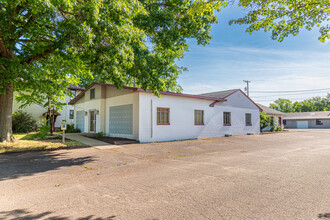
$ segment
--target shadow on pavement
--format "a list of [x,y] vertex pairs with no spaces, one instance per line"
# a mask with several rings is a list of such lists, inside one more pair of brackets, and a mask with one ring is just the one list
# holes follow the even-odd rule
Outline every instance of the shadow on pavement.
[[[38,219],[60,220],[65,220],[72,219],[71,217],[59,216],[55,216],[54,217],[53,212],[44,212],[35,214],[28,211],[24,209],[17,209],[10,211],[6,211],[0,212],[0,219],[23,219],[27,220]],[[103,218],[99,217],[95,217],[94,215],[88,215],[90,216],[82,217],[75,218],[73,219],[84,220],[110,220],[115,219],[116,216],[111,216]]]
[[6,155],[0,155],[0,181],[8,179],[15,179],[21,177],[30,176],[35,174],[58,169],[62,167],[67,167],[77,165],[82,165],[86,163],[91,162],[95,160],[95,158],[91,156],[79,157],[66,156],[65,152],[58,153],[54,152],[39,152],[37,153],[14,154]]

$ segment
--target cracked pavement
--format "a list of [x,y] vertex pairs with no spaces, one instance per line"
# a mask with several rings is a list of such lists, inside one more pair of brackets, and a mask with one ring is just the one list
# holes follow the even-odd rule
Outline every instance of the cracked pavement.
[[330,212],[330,130],[300,130],[274,134],[207,139],[172,142],[124,145],[113,149],[100,149],[90,148],[19,154],[0,155],[0,219],[326,219]]

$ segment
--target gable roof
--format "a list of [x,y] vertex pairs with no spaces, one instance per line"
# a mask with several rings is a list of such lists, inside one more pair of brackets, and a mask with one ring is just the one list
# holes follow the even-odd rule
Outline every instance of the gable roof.
[[233,89],[229,90],[219,91],[215,92],[207,93],[200,94],[200,95],[205,96],[217,98],[225,98],[229,96],[239,90],[240,89]]
[[268,107],[258,103],[256,103],[262,110],[264,112],[267,114],[272,115],[282,115],[285,114],[279,111]]
[[[199,95],[184,94],[180,93],[166,92],[159,91],[160,94],[165,95],[179,96],[184,97],[201,99],[217,101],[227,101],[226,99],[222,98],[211,97]],[[95,85],[100,85],[112,87],[116,87],[115,85],[111,84],[106,84],[102,83],[94,82],[83,91],[74,98],[68,104],[72,105],[76,103],[82,96],[83,98],[84,93],[94,86]],[[124,86],[121,88],[139,92],[144,92],[151,93],[154,91],[148,90],[144,90],[140,88]]]
[[201,94],[199,95],[206,96],[216,98],[222,98],[224,99],[228,97],[237,92],[240,92],[246,96],[246,98],[248,98],[259,110],[260,111],[264,111],[249,97],[240,89],[232,89],[233,90],[216,91],[218,92],[206,93]]
[[284,114],[283,119],[293,119],[313,119],[330,119],[330,111],[322,111],[318,112],[304,112],[290,113],[286,113]]

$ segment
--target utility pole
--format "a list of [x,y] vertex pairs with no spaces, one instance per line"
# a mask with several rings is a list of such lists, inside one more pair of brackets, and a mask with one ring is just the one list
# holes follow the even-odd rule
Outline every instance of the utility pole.
[[247,85],[247,87],[245,89],[247,93],[248,98],[249,96],[249,83],[252,81],[247,80],[243,80],[243,83],[244,81]]

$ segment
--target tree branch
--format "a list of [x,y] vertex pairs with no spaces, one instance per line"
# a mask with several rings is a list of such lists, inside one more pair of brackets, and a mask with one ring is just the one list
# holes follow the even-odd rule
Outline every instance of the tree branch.
[[8,52],[2,37],[0,37],[0,53],[2,57],[6,57]]
[[29,58],[24,62],[23,63],[31,64],[33,62],[40,59],[45,57],[54,52],[57,48],[53,48],[45,50],[43,53],[41,53]]
[[46,42],[50,43],[48,42],[54,42],[52,40],[44,39],[33,40],[31,39],[18,39],[18,42]]

